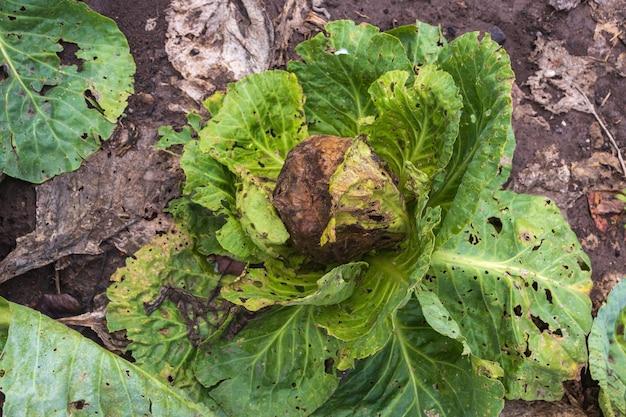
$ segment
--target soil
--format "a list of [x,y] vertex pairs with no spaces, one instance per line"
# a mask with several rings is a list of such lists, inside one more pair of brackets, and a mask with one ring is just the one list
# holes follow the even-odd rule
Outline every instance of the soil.
[[[558,12],[543,0],[454,0],[326,0],[323,4],[333,19],[349,19],[369,22],[386,29],[420,20],[441,25],[449,39],[466,31],[482,30],[504,39],[503,46],[510,54],[518,85],[524,93],[531,94],[524,83],[537,69],[531,58],[538,32],[549,39],[562,40],[571,55],[586,55],[596,26],[590,5],[585,2],[569,12]],[[169,0],[88,0],[88,4],[97,11],[115,20],[127,37],[137,65],[135,89],[122,124],[140,126],[144,123],[181,125],[185,120],[183,111],[171,104],[183,94],[170,82],[179,76],[169,62],[164,48],[166,28],[165,12]],[[106,290],[111,273],[124,262],[125,255],[109,242],[104,242],[102,255],[75,255],[65,258],[62,265],[44,267],[15,278],[0,286],[0,294],[12,301],[35,307],[42,294],[55,292],[57,278],[63,292],[69,293],[79,301],[84,311],[92,309],[94,296]],[[516,183],[526,167],[539,162],[539,155],[553,144],[558,151],[559,157],[566,165],[589,158],[594,150],[589,142],[589,129],[594,120],[591,115],[573,111],[556,116],[531,103],[535,111],[549,123],[550,131],[519,119],[514,125],[517,142],[510,185]],[[624,215],[603,233],[598,230],[591,216],[587,200],[583,194],[565,213],[573,229],[581,240],[591,238],[594,243],[585,247],[592,260],[594,282],[601,282],[607,274],[626,274],[626,243],[624,235]],[[33,230],[35,223],[36,186],[5,177],[0,183],[0,260],[14,247],[17,238]],[[611,96],[599,109],[622,149],[626,148],[626,96],[623,91],[624,80],[614,73],[600,75],[596,83],[593,101],[598,107],[609,92]],[[584,384],[572,390],[591,416],[598,412],[594,403],[592,382],[584,377]],[[284,0],[266,0],[266,8],[271,18],[275,18],[282,9]],[[596,306],[606,295],[606,291],[593,291]],[[156,18],[156,27],[146,32],[146,20]],[[105,152],[119,145],[114,137],[101,152]],[[569,193],[575,185],[570,184],[561,192]],[[611,152],[609,145],[601,145],[600,150]],[[218,88],[224,88],[224,81],[215,81]],[[302,39],[297,33],[290,44]],[[293,51],[289,51],[289,57],[294,58]]]

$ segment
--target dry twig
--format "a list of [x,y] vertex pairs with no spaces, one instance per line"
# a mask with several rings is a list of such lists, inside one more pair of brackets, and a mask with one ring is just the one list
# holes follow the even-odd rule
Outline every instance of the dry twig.
[[586,95],[578,86],[574,86],[583,98],[587,106],[589,111],[596,119],[605,133],[617,154],[618,159],[622,170],[622,174],[626,177],[626,164],[624,160],[620,149],[615,139],[612,134],[607,127],[603,120],[597,112],[594,106]]

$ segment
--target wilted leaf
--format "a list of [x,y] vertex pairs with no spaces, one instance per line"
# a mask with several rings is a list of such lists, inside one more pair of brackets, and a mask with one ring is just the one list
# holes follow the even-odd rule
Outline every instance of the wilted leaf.
[[[196,346],[220,335],[229,317],[229,306],[217,301],[214,309],[209,309],[209,299],[216,289],[221,277],[213,272],[213,267],[202,256],[195,254],[189,246],[189,238],[180,234],[167,234],[157,238],[136,253],[134,259],[129,258],[125,267],[120,269],[110,278],[113,282],[106,292],[110,301],[107,308],[107,325],[110,331],[124,331],[131,342],[128,347],[138,366],[161,380],[182,389],[196,401],[207,402],[208,392],[198,383],[193,374],[192,365],[197,353]],[[147,306],[155,303],[161,295],[160,305],[156,305],[153,312],[146,311]]]
[[[100,243],[109,239],[121,252],[132,253],[153,237],[155,233],[167,230],[171,225],[170,221],[160,213],[177,193],[179,181],[175,167],[165,162],[167,156],[153,149],[155,130],[148,127],[139,130],[137,142],[134,147],[126,152],[121,150],[98,153],[91,158],[76,172],[57,177],[37,188],[37,217],[35,231],[18,238],[16,248],[0,262],[0,283],[31,270],[44,266],[63,257],[74,254],[86,254],[95,255],[101,253]],[[128,139],[129,132],[121,129],[115,141]]]
[[173,0],[166,14],[168,25],[165,48],[170,62],[181,73],[185,80],[181,85],[183,90],[195,100],[200,101],[215,90],[214,83],[216,79],[237,80],[251,73],[259,72],[269,68],[272,58],[273,28],[270,20],[260,2],[256,0],[244,0],[236,2],[224,0]]

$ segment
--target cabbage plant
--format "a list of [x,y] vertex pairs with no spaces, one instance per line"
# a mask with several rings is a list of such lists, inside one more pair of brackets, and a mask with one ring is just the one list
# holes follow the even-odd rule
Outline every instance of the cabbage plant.
[[[125,331],[136,366],[209,414],[223,416],[498,416],[506,399],[557,400],[563,396],[563,381],[577,378],[587,360],[586,337],[591,327],[590,262],[559,210],[550,199],[500,190],[509,175],[513,151],[511,89],[514,77],[507,53],[487,35],[468,33],[448,43],[439,28],[420,23],[383,32],[371,25],[337,20],[295,49],[301,59],[282,69],[250,75],[204,102],[212,118],[202,127],[196,115],[180,134],[166,127],[160,147],[185,142],[180,162],[186,177],[181,197],[168,208],[177,222],[177,231],[157,237],[118,270],[108,291],[108,324],[110,331]],[[80,388],[86,402],[95,405],[103,388],[97,385]]]

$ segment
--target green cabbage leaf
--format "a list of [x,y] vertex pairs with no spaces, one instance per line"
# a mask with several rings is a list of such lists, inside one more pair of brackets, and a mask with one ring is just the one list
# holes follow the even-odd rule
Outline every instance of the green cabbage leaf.
[[[133,92],[133,79],[135,64],[129,50],[128,42],[114,21],[91,10],[86,4],[73,0],[33,0],[29,1],[4,1],[0,3],[0,109],[0,173],[39,184],[56,175],[78,169],[82,162],[100,148],[101,143],[110,137],[127,104],[127,99]],[[59,54],[66,48],[65,56],[71,56],[73,48],[77,48],[73,62],[62,62]]]
[[611,291],[605,304],[600,308],[594,321],[588,343],[589,347],[589,364],[592,377],[597,381],[600,387],[599,403],[605,417],[621,417],[626,416],[626,339],[624,335],[624,329],[626,325],[626,280],[622,279]]

